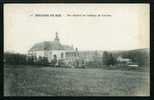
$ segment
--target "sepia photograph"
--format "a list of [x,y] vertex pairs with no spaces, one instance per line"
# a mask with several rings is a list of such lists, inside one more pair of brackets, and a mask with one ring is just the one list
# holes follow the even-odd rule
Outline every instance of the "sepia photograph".
[[142,3],[142,4],[99,4],[70,4],[44,4],[17,4],[13,4],[4,4],[4,60],[3,58],[4,66],[4,96],[150,96],[150,5]]

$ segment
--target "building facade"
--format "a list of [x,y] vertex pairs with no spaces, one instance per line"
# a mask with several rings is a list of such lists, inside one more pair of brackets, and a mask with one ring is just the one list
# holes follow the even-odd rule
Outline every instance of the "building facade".
[[55,41],[46,41],[39,43],[33,45],[28,52],[28,56],[32,56],[36,58],[37,59],[39,59],[41,57],[45,57],[47,58],[49,63],[50,63],[55,59],[56,59],[58,64],[58,61],[62,61],[67,65],[73,66],[77,66],[77,65],[79,66],[88,62],[96,60],[97,56],[101,57],[100,51],[99,53],[96,51],[78,51],[78,48],[74,49],[73,46],[65,45],[61,44],[60,41],[58,34],[57,32],[54,40]]
[[67,63],[72,62],[78,58],[77,55],[78,57],[77,52],[79,52],[72,47],[73,46],[65,45],[61,44],[60,41],[58,34],[59,33],[56,33],[56,37],[55,37],[54,41],[46,41],[39,43],[33,45],[28,52],[28,56],[34,56],[37,60],[40,57],[45,57],[47,58],[49,63],[51,63],[53,59],[56,59],[57,61],[62,60],[66,62],[64,63]]

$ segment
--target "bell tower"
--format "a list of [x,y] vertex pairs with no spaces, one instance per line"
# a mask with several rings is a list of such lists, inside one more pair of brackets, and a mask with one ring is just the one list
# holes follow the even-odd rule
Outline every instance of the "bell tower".
[[60,41],[59,36],[58,38],[58,33],[56,31],[56,36],[54,40],[54,41],[59,43]]

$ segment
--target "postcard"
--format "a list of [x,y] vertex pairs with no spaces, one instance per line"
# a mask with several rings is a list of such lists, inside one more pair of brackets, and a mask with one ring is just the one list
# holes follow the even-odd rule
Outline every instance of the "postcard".
[[89,4],[66,4],[21,4],[17,4],[4,4],[4,96],[150,96],[150,22],[150,4],[111,4],[97,4],[93,3]]

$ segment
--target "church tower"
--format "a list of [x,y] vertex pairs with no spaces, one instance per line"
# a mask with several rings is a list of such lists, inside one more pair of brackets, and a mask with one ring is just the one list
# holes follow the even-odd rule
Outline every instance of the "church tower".
[[58,38],[58,33],[56,31],[56,36],[54,40],[55,42],[59,43],[60,41],[59,36]]

